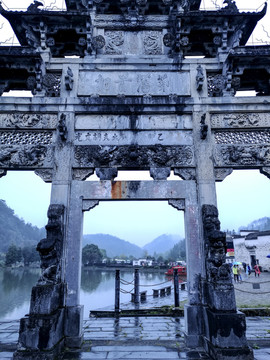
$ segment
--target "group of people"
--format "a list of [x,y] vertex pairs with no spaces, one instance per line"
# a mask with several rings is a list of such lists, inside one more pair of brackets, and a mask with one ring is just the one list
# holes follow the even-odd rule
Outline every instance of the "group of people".
[[[242,274],[242,269],[238,264],[234,264],[232,269],[234,281],[235,283],[242,282],[242,277],[241,272]],[[248,277],[251,273],[251,269],[250,265],[243,262],[243,264],[242,262],[244,272]],[[260,268],[257,263],[256,265],[253,266],[253,268],[255,273],[255,277],[260,276],[261,270],[260,272]]]

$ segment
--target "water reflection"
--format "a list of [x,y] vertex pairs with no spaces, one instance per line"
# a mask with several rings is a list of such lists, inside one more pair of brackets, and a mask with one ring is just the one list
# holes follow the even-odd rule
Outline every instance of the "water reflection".
[[0,319],[16,319],[21,317],[28,313],[32,287],[37,281],[40,273],[39,269],[4,269],[0,271],[0,291],[1,295],[0,300]]
[[[9,319],[19,319],[29,312],[29,306],[32,288],[36,283],[40,274],[40,269],[32,269],[22,268],[20,269],[0,269],[0,320]],[[90,310],[94,310],[100,308],[110,307],[111,309],[114,307],[115,287],[115,270],[96,270],[83,268],[81,282],[81,299],[80,303],[84,305],[84,318],[88,317]],[[140,277],[141,291],[146,284],[148,293],[152,292],[151,284],[157,284],[166,280],[163,272],[144,272],[140,271]],[[132,290],[134,286],[132,282],[134,277],[133,270],[121,270],[120,277],[125,280],[125,284],[120,285],[127,293],[121,293],[120,303],[126,303],[130,301],[131,296],[128,292]]]

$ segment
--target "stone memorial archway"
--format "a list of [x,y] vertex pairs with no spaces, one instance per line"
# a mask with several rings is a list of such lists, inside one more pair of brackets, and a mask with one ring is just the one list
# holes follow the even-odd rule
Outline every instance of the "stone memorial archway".
[[[52,183],[51,202],[48,212],[47,237],[40,242],[38,247],[41,257],[42,276],[33,290],[29,316],[21,320],[18,350],[13,357],[17,359],[54,355],[65,344],[71,347],[80,346],[82,339],[82,310],[78,296],[80,273],[80,261],[82,212],[92,208],[101,200],[127,199],[164,199],[180,210],[184,208],[188,255],[188,279],[189,303],[186,307],[186,344],[191,347],[203,346],[214,359],[253,359],[253,352],[248,346],[245,334],[245,316],[237,311],[229,269],[225,263],[226,249],[225,236],[220,230],[216,200],[215,181],[221,181],[235,169],[258,169],[269,178],[270,170],[270,119],[269,110],[270,46],[246,46],[247,41],[257,23],[266,13],[266,5],[261,12],[240,13],[234,1],[227,1],[222,9],[215,11],[200,11],[200,1],[160,0],[74,1],[66,0],[67,11],[47,11],[37,1],[24,12],[9,11],[0,6],[0,12],[10,23],[22,46],[0,47],[0,77],[1,91],[18,90],[32,90],[34,98],[0,98],[0,160],[1,176],[7,171],[24,169],[33,170],[46,181]],[[154,182],[114,182],[119,170],[148,170],[153,178]],[[249,98],[234,97],[237,90],[255,90],[258,96]],[[101,181],[90,183],[83,181],[95,171]],[[171,170],[183,180],[167,182]]]

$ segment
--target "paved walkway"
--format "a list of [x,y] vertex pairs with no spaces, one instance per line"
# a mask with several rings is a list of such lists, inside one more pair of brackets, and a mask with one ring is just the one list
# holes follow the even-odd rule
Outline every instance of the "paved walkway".
[[[192,360],[209,359],[201,349],[194,351],[185,348],[183,335],[184,325],[184,318],[158,317],[135,317],[133,318],[108,319],[100,318],[92,318],[84,321],[85,339],[82,350],[78,351],[67,351],[63,356],[63,360],[117,359],[130,359],[143,360],[188,359]],[[249,343],[254,349],[255,360],[270,360],[270,317],[247,317],[247,336]],[[15,349],[18,336],[19,325],[19,321],[5,321],[0,323],[0,360],[8,360],[12,359],[12,354]]]

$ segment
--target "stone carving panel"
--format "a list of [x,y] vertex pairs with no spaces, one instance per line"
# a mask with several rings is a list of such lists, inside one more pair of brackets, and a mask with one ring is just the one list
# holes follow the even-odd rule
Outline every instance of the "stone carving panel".
[[145,34],[143,39],[144,49],[144,53],[148,55],[158,55],[162,54],[161,34],[161,32],[159,31],[152,31],[148,32],[145,32]]
[[115,55],[121,55],[123,52],[124,37],[124,33],[121,31],[105,31],[106,44],[105,51],[106,54]]
[[48,145],[52,143],[53,132],[51,131],[44,131],[40,132],[32,131],[0,131],[0,144],[3,145],[32,145],[37,144]]
[[9,168],[42,167],[42,166],[51,167],[52,163],[53,152],[51,147],[46,146],[42,145],[37,145],[29,146],[31,145],[17,147],[13,146],[6,145],[0,147],[0,167]]
[[194,161],[193,146],[165,146],[161,145],[145,146],[140,146],[132,145],[130,146],[75,146],[75,156],[74,167],[104,167],[108,168],[112,167],[135,168],[142,167],[140,168],[159,167],[177,167],[194,165]]
[[163,72],[145,72],[144,74],[136,72],[126,72],[122,71],[110,73],[110,77],[105,73],[89,71],[84,70],[80,72],[79,80],[78,95],[83,96],[99,95],[102,96],[115,96],[120,95],[133,96],[154,95],[152,96],[176,94],[180,96],[182,95],[190,96],[190,91],[189,74],[186,72],[167,73]]
[[23,114],[19,113],[7,114],[2,113],[0,116],[0,127],[3,128],[33,128],[37,129],[42,128],[56,128],[58,120],[57,118],[57,114],[33,114],[31,113],[27,114],[23,113]]
[[51,97],[58,97],[60,96],[61,84],[61,74],[52,73],[49,73],[45,74],[42,80],[43,88],[44,86],[46,96]]
[[212,114],[211,119],[211,127],[214,128],[233,127],[237,128],[250,127],[265,127],[270,126],[270,114],[268,113],[228,113],[224,114]]
[[216,165],[221,167],[225,165],[234,166],[264,166],[270,164],[270,146],[255,146],[257,145],[236,146],[232,145],[230,146],[221,145],[216,147],[215,161]]
[[214,132],[215,140],[216,144],[270,144],[270,130],[264,130],[262,131],[218,131]]

